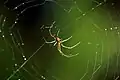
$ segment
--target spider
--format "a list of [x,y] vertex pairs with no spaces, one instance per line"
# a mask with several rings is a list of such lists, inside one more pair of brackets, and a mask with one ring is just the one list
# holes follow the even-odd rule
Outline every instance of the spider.
[[[63,53],[61,48],[63,47],[63,48],[66,48],[66,49],[72,49],[80,44],[80,42],[77,43],[77,44],[73,45],[74,46],[68,47],[68,46],[65,46],[62,43],[66,42],[67,41],[70,40],[72,38],[72,36],[69,37],[69,38],[63,40],[60,37],[57,36],[59,35],[60,29],[57,31],[57,34],[53,34],[51,33],[51,29],[53,26],[52,27],[49,27],[49,33],[52,38],[55,40],[51,41],[50,42],[48,41],[44,37],[45,43],[47,43],[47,44],[53,44],[53,46],[57,46],[57,49],[60,53],[63,56],[67,57],[67,58],[74,57],[74,56],[77,56],[79,53],[77,53],[73,55],[71,54],[70,55],[67,55]],[[54,44],[53,43],[54,43]]]

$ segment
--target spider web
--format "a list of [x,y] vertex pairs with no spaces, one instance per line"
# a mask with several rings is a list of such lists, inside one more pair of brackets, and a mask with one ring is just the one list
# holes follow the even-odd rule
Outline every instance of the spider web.
[[[116,2],[103,0],[105,1],[87,0],[84,1],[80,0],[47,0],[43,1],[31,0],[21,0],[15,2],[11,0],[6,0],[3,4],[5,8],[8,12],[15,13],[14,16],[16,18],[11,21],[12,19],[7,16],[12,14],[4,14],[4,10],[0,12],[0,41],[1,46],[0,47],[1,61],[0,59],[1,65],[1,74],[0,76],[2,80],[119,80],[119,42],[120,38],[119,21],[119,11],[115,10],[114,11]],[[66,54],[79,52],[80,54],[78,56],[70,58],[66,58],[60,55],[60,54],[54,46],[50,44],[45,44],[43,37],[49,40],[53,40],[49,36],[48,29],[45,29],[45,26],[50,27],[55,20],[54,28],[53,26],[52,31],[55,34],[59,28],[60,32],[59,36],[63,39],[68,37],[72,35],[74,37],[64,44],[67,45],[72,45],[79,41],[82,43],[70,51],[63,49]],[[29,15],[29,20],[27,23],[26,15]],[[41,10],[41,12],[36,12],[36,10]],[[36,14],[38,15],[36,18]],[[40,19],[37,18],[42,18]]]

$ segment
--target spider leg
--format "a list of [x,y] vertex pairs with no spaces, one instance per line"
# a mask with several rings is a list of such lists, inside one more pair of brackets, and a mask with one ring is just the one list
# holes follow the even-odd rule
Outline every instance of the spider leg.
[[55,40],[48,42],[50,41],[47,41],[43,36],[43,38],[45,42],[46,43],[51,44],[55,42]]
[[57,31],[57,37],[59,35],[60,29]]
[[55,23],[55,20],[51,25],[50,27],[44,27],[48,29],[49,29],[49,33],[51,37],[54,37],[52,34],[51,30],[53,27]]
[[59,48],[58,50],[61,54],[63,56],[69,58],[73,57],[78,55],[80,53],[77,53],[73,55],[72,54],[68,55],[64,54]]
[[50,27],[44,27],[47,28],[52,29],[54,25],[56,22],[57,21],[53,21],[53,22]]
[[71,39],[72,37],[71,35],[70,37],[66,39],[61,41],[62,43],[67,41]]
[[68,49],[71,49],[79,45],[81,43],[79,42],[74,45],[70,47],[66,46],[65,47],[62,43],[61,46]]
[[53,46],[54,46],[58,43],[56,41]]
[[51,29],[50,27],[49,32],[50,36],[53,37],[51,30]]

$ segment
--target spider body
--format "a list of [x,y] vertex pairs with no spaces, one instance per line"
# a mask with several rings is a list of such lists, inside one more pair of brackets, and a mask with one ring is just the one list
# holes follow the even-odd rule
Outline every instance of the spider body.
[[54,46],[57,45],[57,49],[61,50],[61,43],[62,43],[60,38],[54,34],[54,35],[51,36],[54,38],[54,39],[56,43],[55,42]]
[[58,37],[56,37],[56,41],[57,43],[61,43],[61,39]]
[[57,36],[54,34],[50,36],[54,38],[54,41],[55,39],[57,43],[61,43],[61,39]]
[[71,36],[68,38],[63,40],[59,37],[58,36],[58,35],[60,31],[59,29],[57,33],[58,34],[52,34],[51,31],[51,26],[49,29],[50,36],[55,40],[48,42],[50,41],[47,41],[44,37],[45,42],[49,44],[52,43],[54,43],[54,47],[56,45],[58,50],[61,54],[63,56],[67,57],[67,58],[75,56],[79,54],[80,53],[78,53],[74,55],[71,54],[67,55],[63,53],[61,48],[63,47],[64,48],[68,49],[72,49],[80,44],[80,42],[79,42],[76,44],[70,47],[65,46],[61,43],[63,43],[71,39],[73,37]]
[[60,38],[58,37],[56,37],[57,47],[58,50],[61,50],[61,43],[62,43]]

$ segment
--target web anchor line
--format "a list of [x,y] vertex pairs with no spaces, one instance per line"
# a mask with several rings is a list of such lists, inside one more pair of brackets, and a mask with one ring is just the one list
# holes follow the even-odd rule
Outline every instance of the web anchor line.
[[44,46],[45,42],[32,54],[20,67],[14,72],[12,72],[14,73],[10,75],[6,80],[9,80],[21,69],[32,57]]

